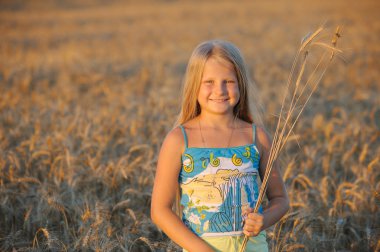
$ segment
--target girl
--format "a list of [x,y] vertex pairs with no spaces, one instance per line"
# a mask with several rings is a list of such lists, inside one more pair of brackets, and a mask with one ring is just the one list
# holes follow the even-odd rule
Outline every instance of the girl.
[[[184,83],[182,108],[175,127],[166,137],[160,151],[152,197],[151,212],[152,220],[175,242],[188,251],[238,251],[246,234],[250,238],[245,251],[268,251],[265,229],[279,220],[287,211],[289,207],[287,194],[278,167],[273,168],[267,190],[268,206],[258,214],[251,213],[258,197],[257,176],[263,177],[269,153],[271,141],[263,129],[252,122],[260,122],[260,116],[252,117],[250,112],[248,90],[250,83],[246,67],[239,50],[229,42],[215,40],[202,43],[196,47],[190,58],[187,68]],[[178,194],[179,215],[172,211],[172,206]]]

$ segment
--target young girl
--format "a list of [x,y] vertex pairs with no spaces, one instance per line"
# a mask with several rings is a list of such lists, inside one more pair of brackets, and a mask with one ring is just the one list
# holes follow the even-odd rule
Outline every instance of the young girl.
[[[264,129],[254,124],[261,119],[250,113],[248,90],[250,83],[246,67],[240,52],[232,43],[216,40],[202,43],[196,47],[190,58],[186,72],[183,91],[183,101],[180,114],[175,127],[166,137],[160,151],[152,197],[151,212],[152,220],[175,242],[188,251],[239,251],[245,234],[250,237],[245,251],[268,251],[265,229],[279,220],[287,211],[289,207],[287,194],[278,167],[273,167],[267,190],[268,205],[257,214],[252,213],[259,191],[257,180],[258,176],[263,177],[269,153],[271,142]],[[173,212],[172,207],[178,194],[179,213]]]

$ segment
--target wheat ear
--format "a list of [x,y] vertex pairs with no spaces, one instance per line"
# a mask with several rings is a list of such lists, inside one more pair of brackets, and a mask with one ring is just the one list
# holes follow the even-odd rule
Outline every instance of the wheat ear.
[[[287,82],[285,95],[283,99],[280,113],[276,129],[270,150],[264,176],[257,201],[256,202],[253,212],[257,213],[265,194],[272,169],[277,158],[280,152],[284,147],[294,127],[310,98],[315,91],[322,78],[326,72],[333,58],[337,52],[342,52],[338,49],[336,49],[337,41],[340,36],[340,29],[338,26],[332,40],[332,46],[316,41],[315,40],[325,28],[319,27],[315,32],[310,35],[306,36],[303,40],[294,60]],[[331,53],[327,63],[324,64],[327,52],[323,54],[318,63],[310,75],[305,84],[301,84],[310,50],[312,45],[320,46],[327,50]],[[306,99],[303,103],[300,99],[308,86],[311,86],[311,90],[309,94],[306,94]],[[245,235],[240,252],[244,252],[249,237]],[[285,110],[286,99],[290,94],[291,98],[289,108]],[[298,74],[295,69],[301,59],[301,65]],[[297,107],[301,107],[299,111],[295,111]],[[292,93],[290,91],[294,85],[294,89]],[[293,83],[293,79],[297,80]],[[297,98],[298,91],[299,93]]]

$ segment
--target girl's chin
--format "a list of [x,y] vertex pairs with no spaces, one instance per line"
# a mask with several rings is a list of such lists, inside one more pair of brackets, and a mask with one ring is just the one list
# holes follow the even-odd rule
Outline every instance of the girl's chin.
[[208,108],[203,110],[209,112],[207,113],[215,114],[226,115],[233,114],[233,108]]

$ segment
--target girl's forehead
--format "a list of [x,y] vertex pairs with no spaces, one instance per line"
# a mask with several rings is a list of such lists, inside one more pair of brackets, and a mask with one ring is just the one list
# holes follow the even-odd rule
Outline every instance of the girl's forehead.
[[221,57],[211,56],[213,57],[208,58],[206,62],[207,65],[207,62],[211,62],[220,64],[226,67],[234,69],[234,65],[227,59]]
[[206,68],[210,69],[210,66],[212,69],[212,66],[218,65],[228,69],[232,71],[236,74],[235,68],[233,64],[228,60],[220,57],[210,57],[210,58],[206,60],[206,63],[204,67],[203,72],[204,72]]

